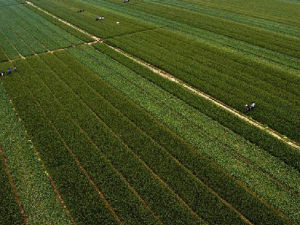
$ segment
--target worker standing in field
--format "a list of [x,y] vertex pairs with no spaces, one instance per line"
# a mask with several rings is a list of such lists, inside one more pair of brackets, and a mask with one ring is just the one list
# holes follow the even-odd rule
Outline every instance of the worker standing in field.
[[255,107],[255,102],[252,102],[250,106],[250,109],[254,109]]
[[8,68],[7,73],[7,74],[11,74],[11,72],[12,72],[10,68]]
[[14,70],[14,72],[17,72],[17,67],[15,65]]
[[4,76],[4,72],[0,72],[0,76],[3,77]]
[[250,107],[247,103],[245,106],[246,112],[249,112],[250,111]]

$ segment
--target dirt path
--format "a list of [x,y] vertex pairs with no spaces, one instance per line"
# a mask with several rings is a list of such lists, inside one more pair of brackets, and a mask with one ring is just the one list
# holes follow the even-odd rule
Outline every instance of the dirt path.
[[[229,112],[238,118],[264,131],[283,142],[297,150],[300,151],[300,145],[296,142],[288,138],[276,131],[270,128],[266,127],[258,121],[251,119],[245,115],[234,109],[222,102],[221,102],[207,94],[185,83],[179,79],[172,75],[160,69],[159,69],[152,65],[134,57],[118,48],[108,45],[111,48],[129,58],[142,65],[146,67],[157,74],[169,80],[178,84],[197,95],[207,100],[221,108]],[[94,36],[83,30],[73,25],[66,21],[59,18],[48,12],[33,4],[32,2],[26,1],[26,3],[36,8],[50,16],[75,29],[80,32],[92,38],[96,41],[104,42],[101,38]]]
[[157,68],[152,65],[134,57],[123,51],[122,50],[108,45],[111,48],[129,58],[142,65],[146,67],[152,71],[169,80],[176,83],[189,90],[195,94],[213,103],[223,109],[229,112],[237,117],[258,128],[270,134],[274,137],[284,142],[290,146],[300,151],[300,147],[299,144],[285,137],[285,136],[270,128],[266,127],[258,121],[251,119],[238,111],[215,99],[209,95],[196,89],[170,74],[162,70]]

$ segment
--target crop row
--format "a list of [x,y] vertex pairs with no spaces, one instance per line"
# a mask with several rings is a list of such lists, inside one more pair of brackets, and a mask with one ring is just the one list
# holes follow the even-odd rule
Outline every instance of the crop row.
[[170,7],[159,4],[143,3],[145,4],[136,4],[131,6],[134,8],[143,11],[152,15],[160,16],[171,20],[190,25],[192,27],[207,30],[211,32],[220,34],[239,40],[247,42],[251,44],[265,48],[291,56],[297,58],[299,57],[300,47],[295,47],[295,43],[300,40],[299,39],[276,33],[241,24],[220,18],[210,16],[190,11],[187,13],[182,13],[185,11],[179,8]]
[[[37,22],[41,24],[38,28],[43,32],[39,32],[39,33],[43,33],[50,36],[47,39],[51,38],[58,45],[56,46],[63,47],[70,46],[70,44],[78,44],[82,43],[82,40],[81,40],[71,33],[69,31],[74,30],[70,26],[68,30],[66,30],[56,24],[59,24],[57,19],[55,24],[50,20],[48,18],[44,18],[39,14],[43,14],[42,13],[38,14],[36,9],[27,5],[23,6],[22,4],[21,6],[13,7],[12,10],[20,17],[22,17],[25,13],[25,18],[28,19],[28,26],[27,24],[28,29],[35,27]],[[75,31],[74,31],[74,33],[80,33]]]
[[[131,108],[131,112],[132,111],[130,120],[140,122],[136,124],[149,135],[153,134],[154,131],[149,128],[151,128],[150,123],[152,122],[148,121],[150,122],[146,124],[140,123],[146,119],[140,119],[138,120],[134,117],[137,117],[138,107],[133,108],[136,110],[132,110],[133,106],[128,107],[127,110],[129,110],[128,108]],[[89,85],[99,92],[101,89],[101,95],[107,96],[104,91],[101,87],[105,88],[105,90],[109,89],[107,87],[103,87],[103,83],[99,84],[100,81],[94,78],[93,79],[89,78],[89,81],[87,76],[82,77],[84,78],[88,81]],[[120,102],[125,102],[124,98],[118,97],[119,98],[123,99],[119,102],[111,103],[117,108],[124,113],[124,109],[123,108],[125,104],[126,103],[121,104]],[[193,154],[189,156],[191,157],[189,158],[196,158],[194,159],[200,161],[198,153],[194,152],[195,153],[190,152],[185,154]],[[177,155],[173,156],[181,161],[183,151],[181,151],[178,149],[176,154]],[[169,144],[169,146],[165,148],[172,152],[172,150],[176,152],[173,145],[171,147]],[[189,168],[191,164],[191,162],[186,162],[185,166]],[[84,58],[87,57],[82,54],[81,53],[80,58]],[[66,55],[64,55],[60,57],[66,60]],[[71,62],[71,57],[68,57],[68,60],[65,61]],[[231,198],[233,196],[228,197],[227,195],[226,197],[227,200]],[[88,72],[86,71],[81,73],[83,74],[87,74]],[[151,137],[154,139],[157,139],[159,135],[155,137]],[[170,137],[164,139],[166,142],[166,140],[170,140]],[[104,73],[103,69],[100,73]],[[59,55],[64,53],[60,53],[56,55]],[[191,169],[192,172],[195,169]],[[202,179],[202,176],[198,178]],[[147,128],[150,129],[150,130],[147,130]],[[128,113],[128,111],[125,111],[126,112]],[[159,141],[156,142],[160,143]],[[103,59],[100,60],[103,61]],[[113,100],[116,101],[116,99]],[[174,153],[175,152],[171,153],[174,154]],[[79,70],[78,68],[77,71]],[[110,90],[109,93],[111,92]]]
[[25,6],[29,8],[29,9],[43,17],[53,24],[57,25],[58,26],[74,36],[83,41],[88,42],[93,41],[93,39],[86,35],[67,25],[47,14],[39,10],[32,6],[28,5]]
[[[53,128],[49,120],[45,117],[44,113],[37,103],[28,87],[32,86],[37,90],[42,91],[41,87],[33,86],[36,82],[29,81],[30,76],[27,76],[27,82],[22,80],[22,76],[18,74],[14,78],[10,77],[6,77],[3,81],[4,86],[13,101],[19,115],[22,119],[29,134],[32,138],[33,143],[39,152],[42,159],[45,163],[47,170],[52,177],[57,186],[57,188],[74,218],[77,224],[117,224],[105,206],[103,201],[93,186],[86,178],[84,174],[80,169],[67,150],[65,145],[57,133]],[[35,75],[33,70],[27,65],[25,61],[20,61],[17,65],[23,73],[31,76]]]
[[[297,4],[297,1],[289,0],[291,1],[282,1],[262,0],[255,0],[251,2],[247,2],[240,0],[232,2],[225,2],[221,0],[217,0],[213,2],[196,2],[197,4],[209,6],[210,7],[238,13],[242,15],[246,15],[250,16],[254,18],[262,18],[271,21],[275,21],[279,23],[286,24],[292,26],[299,25],[300,23],[298,19],[299,17],[298,10],[299,12],[299,4]],[[191,3],[196,1],[190,0],[184,0],[183,3]]]
[[[4,158],[5,157],[2,147],[3,142],[1,138],[0,141],[0,194],[0,224],[2,225],[13,224],[15,225],[22,224],[22,216],[18,205],[11,185],[10,184],[9,178],[5,167]],[[3,106],[0,101],[0,111],[1,113],[6,111],[4,106]],[[1,100],[2,102],[3,89],[0,82],[0,94]],[[1,127],[1,134],[5,132],[3,131],[2,130],[2,125]],[[2,121],[2,117],[1,116],[0,122]],[[3,66],[7,65],[8,64],[3,64]]]
[[19,58],[19,54],[18,53],[14,47],[10,42],[8,38],[4,35],[2,31],[0,29],[0,36],[1,42],[0,40],[0,45],[4,52],[7,56],[10,59],[14,59]]
[[[192,108],[158,88],[143,79],[138,79],[138,74],[133,74],[108,58],[98,53],[93,54],[93,49],[83,48],[77,51],[71,51],[78,59],[100,75],[101,77],[127,95],[135,102],[143,107],[152,114],[195,146],[201,152],[207,155],[224,167],[258,193],[265,198],[292,216],[297,211],[296,207],[295,196],[283,187],[278,187],[276,178],[277,179],[291,187],[297,192],[298,188],[299,177],[298,172],[287,166],[282,167],[282,162],[253,145],[251,145],[241,138],[225,129],[207,116],[202,115]],[[240,170],[236,170],[236,165],[239,165]],[[147,70],[139,73],[145,75]],[[284,202],[290,202],[288,207]],[[275,183],[272,177],[276,177]],[[136,86],[142,86],[138,89]],[[273,190],[267,192],[264,190]],[[264,171],[268,171],[265,175]],[[133,81],[136,85],[132,84]],[[68,61],[72,60],[68,58]],[[271,177],[268,177],[270,173]],[[88,52],[89,54],[83,53]]]
[[[164,27],[182,34],[185,36],[191,36],[193,40],[197,40],[203,43],[216,46],[219,48],[237,52],[244,57],[249,58],[249,53],[251,57],[262,59],[264,60],[270,60],[273,65],[275,61],[278,66],[284,65],[290,67],[299,69],[299,59],[292,57],[264,48],[242,41],[220,34],[211,32],[208,30],[200,29],[184,23],[163,17],[163,14],[154,15],[146,12],[142,9],[141,10],[137,7],[130,5],[126,5],[126,8],[121,2],[109,1],[103,1],[85,0],[84,3],[94,7],[105,8],[120,13],[124,15],[130,16],[138,20],[146,21],[157,26]],[[186,17],[184,16],[190,12],[184,10],[184,13],[177,14],[177,17]],[[228,17],[228,11],[225,11],[226,16]],[[144,2],[141,4],[150,4]],[[164,4],[165,1],[159,3]],[[148,8],[152,6],[147,5]],[[218,12],[218,17],[220,14]],[[168,34],[171,36],[173,34]],[[192,7],[194,10],[196,9]],[[276,26],[276,30],[278,29]],[[265,62],[269,63],[268,61]]]
[[[45,19],[37,14],[33,12],[23,5],[15,5],[17,6],[7,7],[2,10],[0,16],[2,21],[0,25],[1,34],[4,38],[3,42],[1,41],[1,45],[4,50],[8,49],[7,55],[11,57],[9,53],[11,51],[9,47],[5,47],[8,45],[9,46],[13,45],[21,54],[25,56],[34,54],[44,52],[48,50],[53,50],[59,48],[70,46],[74,44],[82,43],[82,41],[78,39],[74,36],[57,26],[49,22]],[[16,58],[13,54],[11,58]]]
[[8,59],[5,53],[1,47],[0,48],[0,62],[7,61]]
[[[80,51],[72,50],[72,53],[80,59],[86,59],[83,62],[100,75],[104,79],[108,81],[112,85],[116,87],[142,105],[153,113],[162,120],[173,129],[186,135],[196,147],[202,145],[200,141],[203,135],[218,145],[220,149],[225,149],[238,156],[238,160],[240,160],[240,155],[248,159],[258,167],[269,172],[283,182],[286,182],[298,189],[296,183],[293,182],[294,178],[288,179],[291,169],[290,167],[285,168],[285,177],[282,169],[279,175],[276,170],[280,167],[281,162],[278,160],[275,162],[272,156],[265,154],[259,149],[254,146],[247,143],[241,138],[225,129],[209,118],[200,113],[175,97],[164,91],[148,81],[124,67],[119,65],[103,55],[95,52],[89,48],[82,47]],[[219,150],[214,150],[226,158],[232,158],[232,156],[226,156]],[[277,164],[279,167],[275,170],[270,165]],[[147,104],[147,102],[152,102],[152,105]],[[267,163],[263,163],[269,160],[272,160]],[[102,45],[95,45],[98,47]],[[186,133],[188,129],[190,132]]]
[[0,7],[7,7],[7,6],[19,4],[20,0],[0,0]]
[[1,189],[0,196],[0,216],[1,214],[0,223],[2,225],[6,225],[10,224],[15,225],[21,225],[22,223],[22,216],[17,203],[11,186],[9,180],[8,176],[5,170],[4,160],[4,156],[1,148],[0,151],[0,191]]
[[[134,32],[141,31],[148,29],[152,27],[148,24],[140,21],[134,20],[128,17],[118,14],[111,10],[107,10],[86,5],[81,2],[75,1],[71,3],[68,1],[56,1],[33,1],[33,3],[44,9],[65,20],[93,34],[102,38],[112,37]],[[104,16],[104,20],[100,22],[95,20],[95,18],[100,16]],[[75,12],[79,9],[85,9],[84,13],[79,13]],[[121,24],[115,24],[118,20]]]
[[15,182],[15,186],[26,214],[28,224],[46,224],[48,223],[60,225],[68,225],[70,222],[65,213],[61,204],[55,194],[48,178],[44,172],[43,167],[34,153],[32,144],[28,140],[21,122],[14,111],[11,103],[10,103],[2,86],[0,84],[0,104],[1,108],[0,113],[0,123],[1,129],[0,138],[2,147],[7,159],[11,174]]
[[184,9],[215,17],[218,17],[243,24],[249,25],[255,27],[262,28],[269,31],[278,32],[285,34],[288,34],[295,37],[300,36],[299,30],[295,27],[285,24],[263,18],[251,17],[253,16],[238,13],[234,10],[229,11],[223,9],[210,6],[209,4],[207,5],[203,2],[188,1],[172,0],[163,1],[159,0],[154,0],[150,1],[155,3],[167,5],[173,7]]
[[[271,90],[272,85],[265,79],[261,81],[254,77],[253,71],[249,72],[245,71],[243,67],[236,72],[232,69],[233,64],[224,64],[221,60],[216,63],[202,55],[200,50],[196,57],[192,52],[193,60],[189,51],[184,51],[184,47],[179,45],[178,49],[174,51],[174,44],[171,43],[171,38],[166,36],[156,41],[154,37],[155,31],[139,33],[126,38],[114,38],[108,42],[171,73],[184,81],[222,101],[240,111],[244,112],[244,106],[247,102],[254,101],[257,103],[257,110],[250,116],[272,127],[282,133],[296,140],[299,140],[299,129],[300,125],[298,121],[300,109],[297,96],[299,95],[298,87],[299,80],[296,76],[289,78],[295,80],[289,91],[281,90],[276,87]],[[282,89],[288,89],[288,81],[283,79],[281,74],[280,78],[273,77],[279,81],[283,88]],[[268,92],[264,91],[265,83],[270,87]],[[243,74],[250,74],[248,77]],[[260,66],[257,64],[256,70]],[[189,48],[193,48],[192,44]],[[216,57],[217,60],[221,57]]]

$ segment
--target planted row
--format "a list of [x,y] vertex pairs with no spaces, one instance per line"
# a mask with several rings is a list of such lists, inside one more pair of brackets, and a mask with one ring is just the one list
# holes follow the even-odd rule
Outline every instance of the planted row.
[[[40,87],[31,84],[39,84],[34,82],[23,81],[22,75],[19,74],[13,77],[6,77],[3,81],[4,86],[11,97],[18,113],[22,119],[29,134],[32,139],[34,145],[40,154],[42,160],[45,162],[46,168],[56,184],[58,190],[66,204],[77,224],[117,224],[117,223],[106,207],[95,188],[88,180],[84,173],[80,169],[68,151],[63,141],[48,119],[29,89],[29,86],[41,91]],[[20,61],[16,64],[24,73],[27,78],[35,74],[25,61]]]
[[27,222],[30,224],[45,224],[49,223],[59,225],[66,225],[71,224],[69,219],[54,191],[41,163],[35,154],[33,148],[34,148],[27,138],[26,130],[25,132],[21,121],[16,114],[11,103],[8,98],[2,86],[0,84],[0,124],[1,128],[0,139],[10,170],[12,176],[15,182],[15,186],[27,217]]
[[23,224],[22,220],[22,216],[17,203],[11,186],[7,175],[5,169],[4,160],[3,156],[4,157],[2,149],[0,149],[0,202],[0,224],[3,225],[19,225]]
[[94,41],[93,40],[93,39],[86,35],[67,25],[49,15],[45,13],[40,10],[39,10],[32,6],[28,5],[25,6],[29,8],[29,9],[43,17],[52,23],[60,27],[69,33],[83,41],[88,42]]

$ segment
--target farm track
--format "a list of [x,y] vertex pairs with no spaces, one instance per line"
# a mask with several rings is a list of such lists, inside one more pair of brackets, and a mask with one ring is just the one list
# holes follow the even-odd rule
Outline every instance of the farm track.
[[[246,122],[251,125],[256,127],[264,131],[295,149],[300,152],[300,144],[288,138],[276,131],[268,127],[266,127],[261,123],[255,120],[249,118],[243,114],[234,109],[230,107],[224,103],[199,90],[189,85],[172,75],[152,65],[125,52],[120,49],[116,48],[112,46],[108,45],[111,48],[125,56],[146,67],[157,74],[181,86],[199,96],[207,100],[237,117],[238,118]],[[100,38],[95,36],[81,29],[66,21],[55,16],[47,11],[42,9],[31,2],[26,0],[26,3],[45,13],[50,16],[71,27],[82,33],[87,35],[95,40],[95,42],[99,41],[100,43],[104,41]]]
[[[21,60],[19,59],[21,58],[25,60],[25,59],[29,57],[36,56],[44,54],[53,54],[55,52],[62,51],[69,48],[78,47],[84,45],[90,45],[90,46],[94,44],[99,43],[100,42],[97,40],[94,41],[81,43],[79,44],[69,46],[64,48],[60,48],[53,50],[49,50],[44,52],[32,54],[33,55],[25,56],[21,55],[18,51],[18,53],[20,57],[20,58],[15,59],[7,61],[11,63],[12,63],[18,60]],[[101,41],[100,41],[101,44],[103,42]]]
[[[46,164],[45,163],[41,158],[40,154],[34,146],[33,145],[33,150],[35,155],[40,163],[41,163],[43,168],[43,172],[45,173],[48,178],[50,182],[54,192],[56,196],[59,200],[62,206],[70,220],[73,225],[77,225],[77,224],[72,216],[70,211],[66,205],[64,200],[58,190],[55,182],[51,176],[48,172],[46,168]],[[26,132],[26,134],[25,134],[27,139],[30,140],[30,138],[23,123],[21,123],[23,128]],[[18,117],[19,118],[20,118],[17,113],[17,112],[13,106],[14,111]],[[8,93],[5,94],[9,97]],[[1,148],[0,146],[0,150],[1,152]]]
[[9,165],[8,165],[6,157],[0,145],[0,156],[2,155],[2,159],[0,157],[0,161],[1,160],[3,160],[4,166],[6,168],[4,168],[9,180],[9,182],[12,188],[12,190],[20,211],[21,213],[24,225],[28,225],[28,221],[27,216],[25,212],[24,208],[21,202],[21,200],[17,192],[17,190],[12,176],[10,172]]

